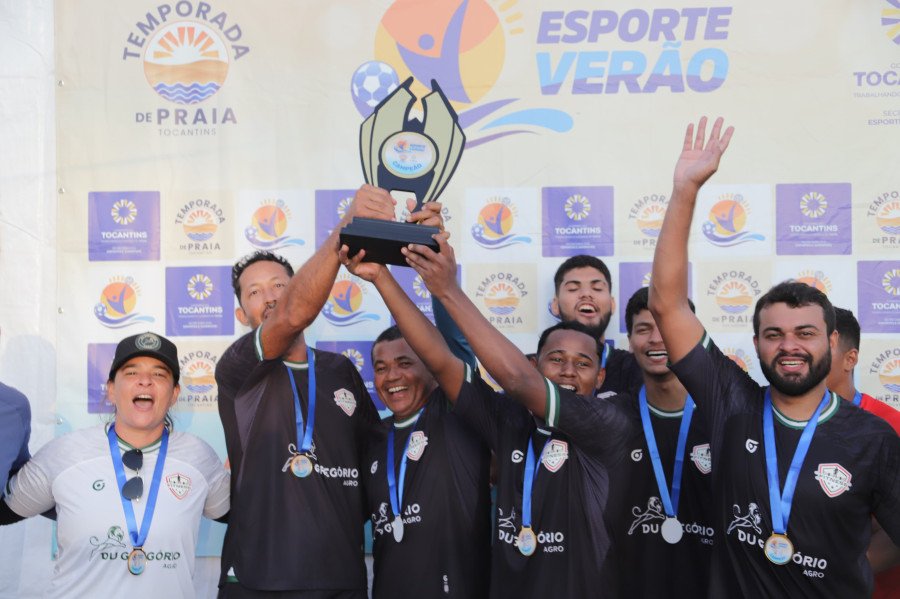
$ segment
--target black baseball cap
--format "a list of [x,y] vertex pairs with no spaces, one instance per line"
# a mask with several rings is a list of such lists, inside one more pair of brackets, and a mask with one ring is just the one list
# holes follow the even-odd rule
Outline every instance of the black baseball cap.
[[134,357],[145,356],[156,358],[165,364],[173,374],[174,380],[177,385],[180,375],[180,371],[176,345],[166,338],[151,332],[146,332],[125,338],[117,345],[114,358],[109,373],[109,380],[114,379],[116,372],[129,360]]

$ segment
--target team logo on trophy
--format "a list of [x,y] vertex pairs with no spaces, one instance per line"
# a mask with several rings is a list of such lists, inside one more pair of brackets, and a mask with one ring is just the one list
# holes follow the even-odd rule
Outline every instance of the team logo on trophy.
[[[422,98],[423,120],[410,119],[410,112],[417,98],[409,90],[414,78],[409,78],[381,102],[362,124],[360,130],[360,154],[365,182],[388,190],[395,196],[414,196],[416,201],[414,211],[419,211],[424,203],[436,200],[446,187],[460,160],[465,143],[465,136],[458,122],[458,116],[435,80],[431,82],[432,92]],[[437,252],[439,247],[432,237],[440,229],[414,224],[363,218],[357,218],[341,230],[341,242],[350,248],[350,256],[362,249],[366,250],[365,261],[407,266],[399,249],[411,243],[427,245]]]

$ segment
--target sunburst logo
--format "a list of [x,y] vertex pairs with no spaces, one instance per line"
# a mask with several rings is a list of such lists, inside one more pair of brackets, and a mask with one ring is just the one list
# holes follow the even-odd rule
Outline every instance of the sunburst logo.
[[190,278],[187,285],[187,291],[189,296],[196,301],[202,301],[208,299],[211,295],[213,293],[214,287],[212,280],[206,275],[202,273],[197,273]]
[[512,200],[507,197],[493,197],[488,199],[486,203],[479,212],[476,223],[472,228],[471,232],[474,239],[480,246],[489,249],[501,249],[512,245],[531,242],[530,237],[514,234],[513,229],[516,217],[518,212]]
[[882,286],[886,292],[893,296],[900,296],[900,269],[895,268],[885,272],[881,282]]
[[878,226],[886,233],[890,235],[900,235],[900,201],[891,201],[881,206],[876,213],[876,221]]
[[186,391],[192,394],[208,394],[216,387],[215,376],[215,363],[209,359],[204,357],[193,357],[182,369],[182,373],[181,382]]
[[245,238],[255,247],[259,249],[273,250],[291,246],[301,246],[305,244],[304,240],[286,234],[289,222],[291,218],[291,212],[283,198],[264,200],[254,212],[251,218],[251,224],[245,230]]
[[416,296],[424,300],[428,300],[431,298],[431,294],[425,285],[423,279],[422,281],[421,275],[417,274],[414,279],[412,283],[412,287],[414,292]]
[[636,220],[636,224],[641,233],[648,237],[657,238],[659,235],[666,209],[664,205],[656,204],[650,204],[641,209]]
[[882,9],[881,18],[881,24],[886,27],[886,34],[890,40],[896,44],[900,45],[900,0],[886,0],[887,6]]
[[150,323],[155,321],[153,317],[142,315],[136,310],[140,291],[140,287],[131,276],[117,276],[110,279],[109,283],[101,291],[100,300],[94,307],[94,315],[106,328],[121,328],[138,323]]
[[363,354],[355,348],[348,348],[341,352],[341,353],[351,361],[356,368],[358,372],[361,372],[365,362]]
[[722,350],[724,354],[736,364],[745,372],[749,373],[750,356],[740,348],[726,348]]
[[750,212],[749,204],[741,194],[726,193],[719,196],[718,201],[713,205],[708,214],[708,219],[702,225],[703,235],[714,245],[725,247],[737,245],[748,242],[765,240],[763,235],[745,230]]
[[832,291],[832,285],[830,279],[821,271],[805,270],[800,272],[796,279],[798,281],[804,283],[809,286],[817,289],[827,295]]
[[747,285],[740,281],[736,280],[730,280],[722,285],[718,290],[716,294],[716,301],[721,310],[729,314],[740,314],[746,311],[750,306],[752,302],[752,296]]
[[337,206],[337,213],[339,218],[343,219],[347,212],[354,199],[352,196],[348,196],[341,199]]
[[644,287],[649,287],[651,280],[651,278],[652,272],[646,272],[643,276],[641,282],[641,286]]
[[322,312],[327,321],[337,326],[348,326],[363,321],[381,319],[378,315],[362,311],[362,305],[365,293],[364,288],[356,277],[340,276],[335,282]]
[[116,201],[111,208],[111,217],[116,224],[124,226],[132,224],[137,217],[138,212],[136,206],[133,201],[124,198]]
[[498,316],[506,316],[515,311],[520,302],[519,292],[514,286],[505,282],[499,282],[489,287],[484,297],[484,301],[485,305],[490,312]]
[[184,220],[182,224],[185,235],[194,242],[205,242],[216,234],[218,227],[218,219],[208,210],[204,208],[199,208],[191,211]]
[[893,393],[900,393],[900,359],[895,358],[885,362],[879,371],[879,381],[887,390]]
[[591,205],[588,198],[580,194],[574,194],[566,199],[564,206],[564,210],[567,217],[571,220],[578,222],[586,218],[591,213]]
[[149,84],[164,99],[180,104],[197,104],[216,94],[223,85],[229,71],[229,61],[227,48],[222,38],[213,29],[202,23],[191,21],[176,21],[158,29],[147,43],[143,58],[145,75]]
[[818,192],[812,191],[803,195],[800,201],[800,209],[802,214],[808,218],[816,219],[821,217],[826,213],[828,205],[826,197]]

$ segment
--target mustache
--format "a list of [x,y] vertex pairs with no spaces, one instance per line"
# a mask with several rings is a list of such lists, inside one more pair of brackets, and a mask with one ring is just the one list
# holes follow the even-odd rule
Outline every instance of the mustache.
[[812,359],[811,355],[806,353],[796,353],[780,352],[772,359],[772,364],[776,364],[779,359],[786,358],[800,359],[806,362],[811,363]]

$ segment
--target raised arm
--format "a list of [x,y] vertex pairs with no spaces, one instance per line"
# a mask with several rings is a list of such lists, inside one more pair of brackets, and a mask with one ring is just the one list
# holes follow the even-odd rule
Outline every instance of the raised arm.
[[546,410],[546,390],[543,377],[519,349],[489,323],[456,283],[456,259],[452,248],[447,242],[447,234],[435,235],[441,250],[436,254],[428,246],[412,245],[403,251],[407,261],[420,275],[433,295],[443,304],[451,318],[455,321],[470,344],[478,359],[491,375],[510,396],[521,402],[533,413],[543,418]]
[[688,243],[697,195],[700,188],[716,171],[733,133],[733,126],[722,132],[723,118],[717,118],[707,141],[705,136],[707,120],[704,116],[698,124],[695,137],[693,124],[688,125],[681,154],[676,164],[673,189],[656,247],[649,290],[649,307],[659,328],[671,362],[676,362],[688,354],[700,340],[705,329],[688,304]]
[[354,200],[342,219],[322,245],[300,268],[291,279],[261,331],[263,350],[267,359],[277,358],[288,350],[303,330],[309,326],[318,315],[328,298],[340,265],[338,254],[340,247],[339,236],[341,228],[357,216],[390,220],[394,218],[394,201],[386,190],[364,184],[355,194]]

